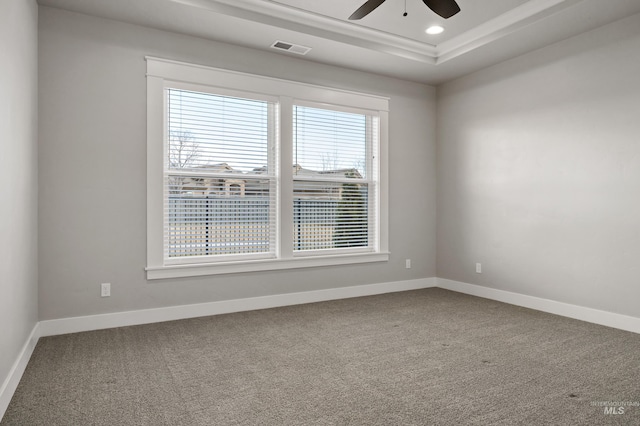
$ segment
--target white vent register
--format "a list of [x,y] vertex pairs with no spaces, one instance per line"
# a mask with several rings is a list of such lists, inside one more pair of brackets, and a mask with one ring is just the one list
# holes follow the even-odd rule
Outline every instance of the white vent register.
[[271,45],[271,49],[272,48],[289,52],[301,55],[306,55],[312,48],[295,44],[277,40]]

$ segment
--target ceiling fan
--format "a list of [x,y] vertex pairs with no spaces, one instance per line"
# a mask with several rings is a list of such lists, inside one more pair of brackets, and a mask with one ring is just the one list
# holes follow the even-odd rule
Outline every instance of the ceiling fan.
[[[455,0],[423,0],[427,7],[443,18],[447,19],[459,12],[460,8]],[[386,0],[368,0],[347,19],[352,20],[357,20],[361,19],[370,13],[383,3]]]

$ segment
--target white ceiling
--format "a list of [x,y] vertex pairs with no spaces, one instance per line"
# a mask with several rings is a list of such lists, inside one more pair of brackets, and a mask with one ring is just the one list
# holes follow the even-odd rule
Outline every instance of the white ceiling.
[[[406,0],[408,16],[404,17],[405,0],[389,0],[360,21],[351,21],[347,19],[365,0],[98,0],[40,0],[39,4],[122,21],[275,52],[300,58],[431,84],[438,84],[510,58],[640,12],[640,0],[457,0],[462,11],[446,21],[429,10],[421,0]],[[273,50],[270,46],[276,39],[309,47],[311,51],[305,56]],[[428,36],[423,31],[433,23],[445,27],[445,32],[437,36]]]

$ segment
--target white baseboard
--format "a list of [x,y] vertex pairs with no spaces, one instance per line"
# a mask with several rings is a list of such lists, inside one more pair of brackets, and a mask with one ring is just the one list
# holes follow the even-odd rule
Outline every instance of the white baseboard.
[[332,289],[293,293],[188,305],[95,315],[40,321],[40,336],[48,336],[102,329],[176,320],[269,308],[357,297],[387,293],[435,287],[436,283],[436,277],[412,280],[336,288]]
[[609,312],[526,295],[446,279],[436,278],[437,287],[506,303],[536,310],[606,326],[640,334],[640,318],[623,315]]
[[8,375],[0,388],[0,419],[1,421],[16,390],[40,336],[40,330],[39,323],[36,324],[24,345],[17,359],[10,370]]

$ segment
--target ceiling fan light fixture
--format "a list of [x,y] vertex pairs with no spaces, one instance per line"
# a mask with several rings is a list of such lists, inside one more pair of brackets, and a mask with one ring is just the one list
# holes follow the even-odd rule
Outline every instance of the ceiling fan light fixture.
[[[422,0],[426,6],[442,18],[447,19],[460,12],[460,8],[455,0]],[[352,20],[358,20],[363,18],[373,11],[387,0],[368,0],[347,19]],[[405,6],[405,12],[403,16],[407,15]]]
[[430,35],[434,35],[441,34],[443,31],[444,33],[444,28],[442,26],[434,25],[435,26],[431,26],[425,30],[426,33]]

